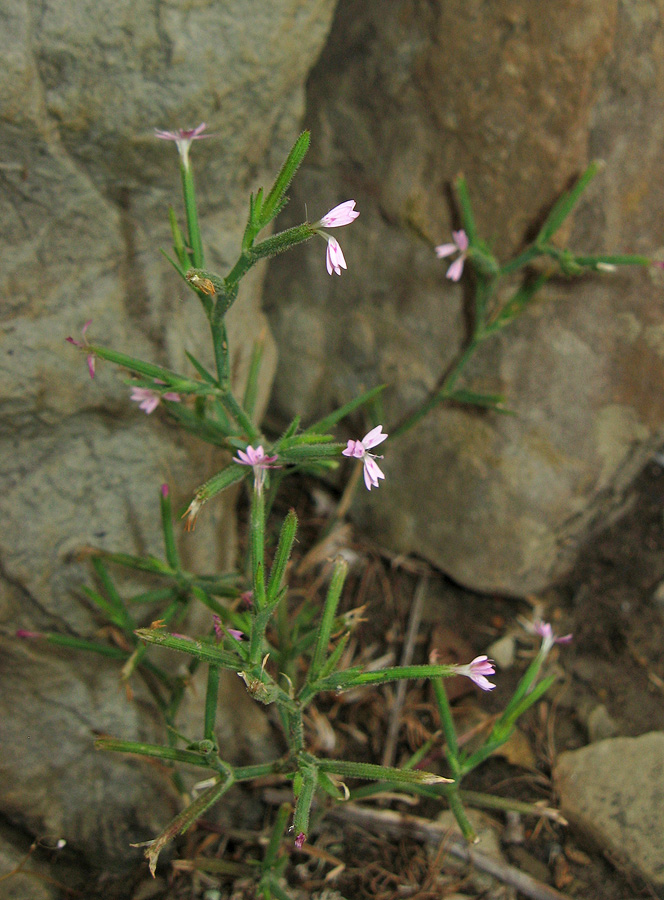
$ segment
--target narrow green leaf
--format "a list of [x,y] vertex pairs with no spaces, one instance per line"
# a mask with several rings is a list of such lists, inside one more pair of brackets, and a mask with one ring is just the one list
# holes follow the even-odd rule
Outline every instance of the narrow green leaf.
[[307,678],[311,682],[315,682],[324,664],[328,649],[332,629],[334,622],[339,601],[348,570],[347,563],[342,558],[338,558],[335,563],[333,574],[329,585],[321,618],[314,652]]
[[504,407],[505,397],[500,394],[484,394],[465,389],[457,389],[446,395],[448,399],[461,403],[492,409],[497,412],[504,414],[513,415],[512,411]]
[[230,774],[226,779],[222,779],[202,793],[184,810],[176,816],[155,840],[149,842],[145,854],[149,864],[150,872],[154,876],[159,855],[161,851],[176,835],[184,832],[209,808],[223,796],[233,784],[233,779]]
[[316,759],[316,764],[320,771],[339,775],[346,777],[373,780],[384,780],[394,784],[417,785],[428,785],[449,783],[453,780],[422,770],[406,770],[366,763],[341,760]]
[[270,258],[312,238],[317,233],[307,222],[275,234],[254,245],[248,253],[254,262],[260,259]]
[[384,384],[375,387],[345,404],[341,407],[308,428],[306,432],[328,432],[340,421],[358,408],[371,401],[381,393],[388,386]]
[[187,357],[198,373],[206,382],[215,387],[219,387],[218,381],[216,379],[192,354],[187,351],[184,351]]
[[184,393],[195,392],[197,387],[196,383],[170,370],[135,358],[108,348],[96,345],[90,345],[89,349],[94,355],[142,375],[163,381],[168,389]]
[[164,538],[165,554],[170,567],[176,571],[180,571],[180,562],[174,535],[170,494],[168,485],[164,484],[160,491],[160,508],[163,534]]
[[454,186],[460,210],[463,227],[469,240],[470,245],[475,244],[478,239],[478,235],[466,182],[464,176],[458,176],[454,182]]
[[147,756],[188,764],[203,768],[209,768],[209,760],[204,754],[188,750],[183,750],[172,747],[123,740],[111,738],[97,738],[94,743],[96,749],[101,750]]
[[127,602],[134,604],[144,604],[157,603],[173,599],[176,589],[170,585],[169,587],[160,588],[143,592],[128,598]]
[[135,626],[134,622],[116,588],[109,574],[100,557],[96,556],[91,559],[92,565],[115,612],[113,621],[131,634]]
[[168,211],[170,225],[173,238],[173,249],[180,266],[183,270],[187,268],[189,264],[184,241],[173,206],[169,206]]
[[295,809],[293,823],[293,830],[296,836],[300,834],[307,834],[309,827],[309,821],[311,808],[317,784],[318,773],[318,769],[316,765],[312,763],[304,763],[299,766],[298,771],[301,777],[301,786],[296,799]]
[[174,576],[178,573],[166,563],[154,557],[140,557],[124,553],[110,552],[99,550],[95,550],[95,556],[104,560],[115,563],[124,567],[160,575],[170,575]]
[[284,520],[280,533],[279,539],[267,587],[267,603],[272,604],[281,588],[286,568],[291,553],[297,530],[298,521],[295,511],[291,509]]
[[208,675],[205,702],[204,723],[204,734],[206,739],[215,742],[215,728],[218,703],[219,678],[220,674],[219,666],[211,663],[208,667]]
[[236,656],[212,644],[197,640],[178,636],[155,629],[137,629],[135,633],[140,640],[170,649],[185,653],[202,661],[217,664],[221,667],[237,671],[241,668],[241,664]]
[[263,202],[259,220],[261,228],[268,224],[275,217],[277,208],[282,203],[285,194],[297,170],[306,156],[310,142],[310,135],[309,131],[304,131],[297,139],[275,180],[274,184]]
[[546,244],[558,230],[569,215],[596,174],[599,168],[598,162],[593,161],[570,190],[563,193],[553,206],[546,219],[536,239],[535,243],[539,245]]

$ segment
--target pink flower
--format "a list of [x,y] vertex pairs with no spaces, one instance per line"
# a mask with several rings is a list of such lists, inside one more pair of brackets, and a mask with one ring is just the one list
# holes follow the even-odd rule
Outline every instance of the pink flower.
[[475,657],[468,665],[458,665],[453,667],[454,671],[458,674],[469,678],[480,688],[485,691],[492,690],[497,686],[489,681],[485,676],[495,674],[495,667],[493,661],[488,659],[486,655]]
[[368,450],[376,446],[386,439],[389,435],[382,433],[382,425],[379,425],[366,434],[361,441],[349,440],[346,448],[341,453],[346,456],[363,459],[364,469],[364,478],[367,489],[379,486],[379,478],[384,480],[385,476],[374,459],[383,457],[368,453]]
[[167,392],[162,394],[157,390],[151,388],[133,387],[131,392],[130,399],[139,404],[139,408],[149,415],[155,410],[163,399],[173,402],[181,402],[179,394],[172,392]]
[[189,168],[189,148],[194,140],[212,137],[215,135],[202,133],[206,128],[206,123],[202,123],[194,129],[179,129],[174,132],[166,131],[155,129],[155,136],[160,139],[175,141],[182,163],[185,168]]
[[82,331],[83,340],[81,342],[76,340],[71,337],[67,337],[66,341],[85,351],[89,351],[87,354],[87,363],[90,376],[92,380],[95,375],[95,357],[93,351],[89,349],[86,333],[92,321],[90,318],[83,326]]
[[302,849],[306,841],[306,837],[305,833],[301,832],[296,836],[294,843],[297,850]]
[[278,456],[266,456],[265,452],[261,444],[256,449],[251,446],[247,446],[246,451],[238,450],[238,455],[232,459],[238,464],[252,466],[254,471],[254,487],[257,492],[261,491],[265,478],[265,470],[278,467],[272,464],[277,460]]
[[[220,642],[223,638],[224,634],[224,630],[221,619],[217,614],[213,614],[213,625],[217,641]],[[244,632],[238,629],[231,628],[226,629],[226,633],[236,640],[241,642],[244,638]]]
[[334,272],[341,276],[341,268],[347,269],[346,261],[338,241],[333,237],[327,235],[323,235],[327,241],[326,264],[327,270],[330,275]]
[[435,252],[438,258],[444,258],[453,254],[458,251],[460,255],[450,266],[447,271],[446,277],[456,282],[460,281],[467,255],[469,244],[468,237],[463,229],[458,231],[453,231],[453,243],[440,245],[435,248]]
[[553,634],[553,630],[551,624],[547,623],[540,619],[536,619],[532,625],[532,630],[542,638],[541,652],[547,654],[555,643],[569,643],[573,637],[572,633],[563,636],[557,637]]
[[354,210],[355,204],[355,200],[349,200],[338,205],[323,216],[317,225],[324,227],[340,227],[349,224],[359,216],[359,211]]
[[328,228],[340,227],[349,224],[359,216],[359,212],[354,209],[356,201],[350,200],[338,205],[327,213],[313,226],[316,232],[327,240],[326,266],[329,274],[335,273],[341,276],[341,268],[347,269],[346,261],[338,241],[333,237],[327,234],[323,229]]

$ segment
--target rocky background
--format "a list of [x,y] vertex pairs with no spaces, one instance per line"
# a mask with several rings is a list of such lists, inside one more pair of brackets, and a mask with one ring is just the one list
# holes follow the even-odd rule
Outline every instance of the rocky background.
[[[207,124],[219,139],[198,142],[192,150],[210,266],[221,271],[232,261],[242,230],[248,191],[269,181],[303,124],[312,129],[312,150],[281,224],[315,218],[352,196],[362,215],[340,238],[350,269],[340,278],[325,273],[323,244],[314,242],[270,264],[264,301],[279,351],[272,415],[315,415],[381,381],[392,386],[386,397],[386,429],[425,396],[463,342],[464,285],[451,285],[432,249],[458,224],[448,185],[460,170],[466,175],[481,231],[502,258],[517,249],[551,203],[593,157],[606,162],[568,230],[570,243],[579,250],[661,253],[664,178],[661,162],[664,93],[662,0],[562,0],[542,5],[523,0],[308,0],[94,3],[87,0],[7,1],[0,16],[2,48],[0,142],[2,377],[0,384],[0,746],[0,816],[26,833],[62,837],[103,866],[127,865],[129,841],[145,839],[167,820],[176,802],[146,767],[91,752],[93,730],[154,741],[158,727],[148,705],[127,703],[113,668],[79,657],[73,670],[66,655],[13,639],[16,628],[92,635],[97,625],[79,590],[88,575],[76,554],[85,544],[159,553],[158,487],[168,480],[178,502],[215,469],[216,459],[178,437],[162,418],[144,419],[112,366],[101,364],[91,384],[82,357],[63,342],[90,318],[95,340],[179,367],[204,326],[193,301],[157,251],[170,245],[165,209],[180,197],[175,149],[153,138],[153,129]],[[482,352],[468,372],[468,386],[507,394],[514,418],[441,408],[399,442],[385,446],[389,488],[364,497],[357,518],[380,542],[422,554],[464,585],[516,595],[539,589],[565,570],[590,532],[624,506],[633,477],[664,436],[664,340],[661,272],[629,272],[609,277],[550,283],[543,302]],[[220,505],[209,511],[182,550],[200,567],[223,563],[233,549],[232,519]],[[264,271],[257,272],[234,309],[231,323],[237,378],[241,381],[253,340],[265,323],[260,309]],[[277,356],[268,344],[264,403]]]
[[[61,837],[102,866],[128,865],[131,841],[149,839],[171,816],[176,804],[156,770],[92,750],[94,732],[158,741],[157,720],[139,693],[130,704],[118,684],[118,668],[81,655],[74,657],[13,638],[16,628],[93,635],[98,624],[79,593],[90,572],[75,556],[86,545],[160,554],[159,486],[169,481],[177,505],[220,466],[219,460],[181,439],[157,414],[149,420],[128,399],[128,390],[115,367],[100,363],[93,383],[86,374],[84,357],[64,342],[92,318],[89,334],[103,344],[176,367],[187,367],[184,349],[198,350],[206,327],[195,301],[158,251],[170,247],[167,204],[181,211],[178,161],[174,145],[154,139],[154,128],[192,127],[204,119],[217,138],[198,142],[193,150],[209,266],[222,272],[235,259],[243,230],[248,191],[271,181],[302,125],[305,80],[326,39],[335,5],[333,0],[276,0],[270,3],[214,2],[154,4],[145,0],[107,4],[80,0],[48,0],[44,3],[9,1],[0,13],[2,52],[0,103],[2,378],[0,382],[0,623],[2,627],[0,658],[0,814],[31,834]],[[229,322],[237,380],[241,382],[255,338],[266,325],[260,310],[261,271],[247,281]],[[233,548],[233,524],[219,503],[182,548],[192,564],[208,571],[228,558]],[[274,346],[267,342],[264,404],[274,363]]]
[[[340,278],[328,278],[313,244],[272,263],[265,301],[280,351],[273,403],[285,418],[303,409],[316,414],[362,389],[387,382],[385,431],[423,400],[458,352],[464,335],[465,284],[452,285],[432,251],[459,224],[449,185],[460,171],[466,176],[480,232],[503,261],[517,250],[557,197],[593,158],[606,162],[564,237],[580,252],[662,253],[663,171],[661,165],[663,112],[662,2],[558,0],[543,7],[528,0],[503,2],[342,0],[326,47],[308,82],[307,122],[316,138],[306,168],[297,182],[283,224],[299,219],[306,199],[311,217],[352,196],[362,214],[346,233],[338,233],[350,270]],[[631,270],[612,277],[550,282],[539,305],[514,327],[480,349],[463,384],[477,391],[504,393],[514,417],[441,407],[398,442],[386,444],[385,469],[391,489],[365,496],[360,519],[376,539],[398,550],[421,553],[469,588],[518,595],[540,589],[567,569],[592,528],[623,507],[626,491],[645,460],[664,438],[664,358],[661,272]]]

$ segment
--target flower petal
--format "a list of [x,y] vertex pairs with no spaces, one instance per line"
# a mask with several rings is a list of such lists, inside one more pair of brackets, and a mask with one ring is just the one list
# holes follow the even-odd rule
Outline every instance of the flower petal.
[[435,252],[438,258],[444,258],[453,254],[459,249],[456,244],[452,243],[447,243],[435,247]]
[[383,442],[388,436],[388,434],[382,432],[382,425],[378,425],[365,435],[361,443],[367,450]]
[[453,231],[453,239],[457,247],[461,252],[465,252],[468,248],[469,244],[469,240],[465,231],[462,229],[458,231]]
[[338,241],[332,237],[326,236],[328,242],[327,247],[326,262],[327,270],[330,275],[334,272],[338,275],[341,275],[341,268],[347,269],[346,261]]
[[455,282],[459,282],[463,271],[465,259],[462,255],[451,264],[447,271],[446,276],[449,279]]
[[359,211],[354,210],[355,204],[355,200],[348,200],[336,206],[322,217],[319,223],[320,227],[339,227],[349,224],[359,216]]
[[384,479],[385,476],[374,459],[370,456],[365,456],[364,463],[364,476],[365,484],[368,490],[371,490],[371,487],[379,487],[379,479]]

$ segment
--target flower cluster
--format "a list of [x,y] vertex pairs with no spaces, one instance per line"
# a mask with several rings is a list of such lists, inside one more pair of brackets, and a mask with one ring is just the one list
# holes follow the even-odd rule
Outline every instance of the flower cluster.
[[458,231],[453,231],[453,243],[449,243],[440,245],[435,248],[435,252],[438,258],[445,258],[450,256],[457,252],[460,254],[449,267],[445,276],[455,282],[459,281],[461,277],[468,252],[469,242],[466,232],[462,229]]
[[336,206],[323,216],[314,226],[315,231],[327,240],[326,266],[329,274],[335,273],[341,276],[341,268],[347,269],[346,261],[338,241],[332,236],[328,234],[322,229],[340,227],[349,224],[359,216],[359,211],[354,210],[355,200],[348,200]]
[[363,460],[365,486],[369,489],[379,486],[379,479],[384,479],[385,477],[375,460],[383,457],[367,452],[372,448],[383,442],[389,436],[382,432],[382,425],[378,425],[366,434],[362,440],[349,440],[346,449],[342,450],[343,455]]

